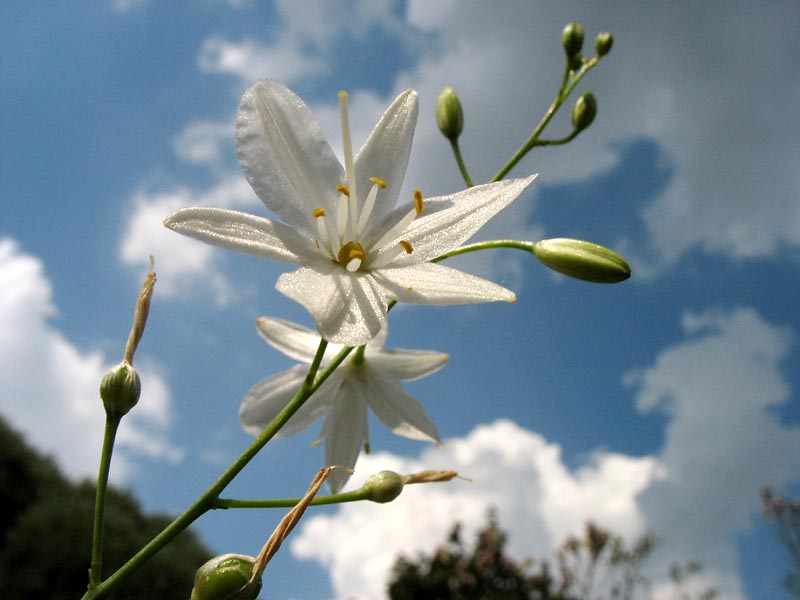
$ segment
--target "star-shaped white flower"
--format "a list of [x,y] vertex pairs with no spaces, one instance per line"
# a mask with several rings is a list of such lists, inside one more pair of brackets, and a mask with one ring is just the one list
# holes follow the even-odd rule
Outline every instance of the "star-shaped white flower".
[[377,334],[385,322],[389,300],[413,303],[446,305],[515,299],[514,293],[492,282],[428,261],[461,245],[495,214],[515,199],[536,176],[479,186],[454,194],[423,201],[418,190],[412,203],[395,208],[407,165],[418,109],[417,92],[407,89],[390,105],[354,159],[351,146],[346,93],[340,95],[345,168],[339,163],[309,108],[293,92],[272,80],[260,81],[244,93],[237,113],[235,143],[241,167],[257,195],[284,223],[227,209],[200,207],[181,209],[164,221],[168,228],[213,244],[263,258],[297,264],[301,267],[278,278],[277,290],[302,304],[312,315],[322,336],[329,341],[352,346],[362,345]]
[[[371,409],[383,424],[396,434],[409,438],[439,443],[437,428],[429,419],[419,401],[405,392],[400,382],[421,378],[442,368],[449,356],[438,352],[382,348],[386,335],[386,327],[365,346],[363,355],[352,353],[289,420],[277,435],[287,436],[302,430],[327,413],[320,439],[324,438],[326,464],[354,468],[362,445],[368,449],[367,408]],[[288,403],[300,387],[320,343],[320,334],[285,320],[262,317],[257,323],[259,333],[271,345],[288,356],[303,363],[261,381],[248,392],[240,408],[239,419],[243,428],[253,435],[258,435]],[[333,471],[328,480],[331,490],[336,494],[350,477],[343,469]],[[329,344],[322,362],[323,366],[342,349],[341,345]]]

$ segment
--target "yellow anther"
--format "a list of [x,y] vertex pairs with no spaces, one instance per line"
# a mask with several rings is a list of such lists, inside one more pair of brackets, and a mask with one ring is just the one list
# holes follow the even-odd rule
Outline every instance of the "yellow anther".
[[419,189],[414,190],[414,204],[417,216],[424,210],[424,203],[422,193]]
[[377,184],[383,189],[387,188],[387,184],[382,179],[375,177],[370,177],[370,181]]
[[405,240],[401,240],[397,243],[404,249],[407,254],[411,254],[413,252],[413,248],[411,244],[407,241]]
[[350,196],[350,192],[348,188],[342,184],[338,184],[336,188],[337,191],[349,197]]
[[315,209],[312,214],[315,218],[324,217],[326,213],[324,209],[320,207],[320,208]]

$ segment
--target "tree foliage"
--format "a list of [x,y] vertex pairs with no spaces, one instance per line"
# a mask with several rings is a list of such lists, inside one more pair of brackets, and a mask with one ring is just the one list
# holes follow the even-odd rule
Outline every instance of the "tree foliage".
[[[82,596],[87,588],[95,486],[90,482],[72,483],[61,474],[51,459],[38,454],[0,418],[0,521],[0,579],[3,583],[3,597],[15,600],[40,599],[73,600]],[[186,531],[149,562],[111,597],[116,600],[188,598],[195,571],[212,555],[192,531]],[[110,489],[107,497],[104,554],[104,573],[111,573],[144,545],[171,520],[165,516],[145,514],[131,493]]]
[[[528,559],[519,563],[505,553],[506,535],[498,526],[496,515],[491,511],[487,524],[479,531],[473,550],[468,550],[462,540],[460,524],[454,526],[445,544],[436,549],[430,556],[419,554],[415,560],[401,556],[395,564],[388,591],[390,600],[629,600],[648,597],[650,583],[640,569],[656,545],[653,536],[644,536],[630,546],[619,536],[588,521],[581,537],[569,536],[557,549],[554,569],[547,560]],[[683,565],[674,565],[670,572],[675,598],[710,600],[718,595],[714,589],[704,589],[694,595],[685,584],[700,571],[700,564],[691,561]]]

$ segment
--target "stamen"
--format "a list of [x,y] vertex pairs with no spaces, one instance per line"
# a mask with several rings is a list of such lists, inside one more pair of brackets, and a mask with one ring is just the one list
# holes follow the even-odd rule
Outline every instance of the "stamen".
[[416,217],[418,213],[417,207],[415,206],[398,222],[379,239],[371,248],[376,249],[380,249],[388,243],[393,241],[399,237]]
[[336,191],[337,191],[349,197],[350,196],[350,192],[348,188],[344,185],[339,183],[336,187]]
[[411,244],[408,241],[404,240],[400,240],[398,243],[405,251],[407,254],[411,254],[413,252],[413,248]]
[[370,181],[377,184],[383,189],[387,188],[387,184],[381,179],[377,177],[370,177]]
[[314,210],[313,215],[315,217],[318,231],[319,241],[316,246],[320,249],[320,241],[332,258],[335,257],[329,233],[326,228],[328,221],[325,217],[325,210],[321,207]]
[[348,221],[348,197],[343,194],[340,196],[337,214],[337,231],[340,242],[348,239],[346,236],[346,229]]
[[417,215],[421,213],[424,209],[424,203],[422,193],[420,190],[416,189],[414,191],[414,203]]
[[373,177],[369,179],[374,182],[374,183],[366,199],[359,218],[356,231],[358,236],[362,233],[373,210],[379,186],[384,189],[386,185],[382,180]]
[[340,91],[339,94],[341,119],[342,123],[342,132],[345,167],[347,182],[350,192],[350,225],[351,229],[349,237],[355,237],[358,210],[357,201],[358,195],[356,187],[356,179],[354,169],[354,164],[347,106],[348,95],[346,91]]

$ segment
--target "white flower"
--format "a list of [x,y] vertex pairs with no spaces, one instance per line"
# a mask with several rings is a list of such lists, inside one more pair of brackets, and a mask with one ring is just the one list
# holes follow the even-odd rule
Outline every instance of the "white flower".
[[[354,468],[361,446],[368,449],[367,408],[371,409],[383,424],[396,434],[409,438],[439,443],[437,428],[429,419],[419,401],[404,391],[401,382],[420,378],[439,370],[447,361],[448,355],[437,352],[382,348],[386,335],[386,327],[365,346],[363,356],[352,353],[289,420],[277,435],[287,436],[300,431],[327,413],[320,437],[325,439],[325,464]],[[288,321],[263,317],[257,323],[259,333],[271,345],[288,356],[304,363],[263,380],[252,388],[244,399],[239,412],[240,425],[250,434],[258,436],[288,403],[300,387],[320,343],[320,336],[315,332]],[[331,489],[335,494],[350,477],[342,468],[333,471],[328,480]],[[329,344],[322,363],[323,367],[342,349],[341,345]]]
[[388,301],[444,305],[502,300],[515,301],[514,293],[489,281],[428,261],[461,245],[489,219],[516,198],[536,176],[478,186],[459,193],[424,201],[417,190],[413,202],[395,209],[405,172],[418,111],[417,92],[407,89],[388,108],[354,159],[351,146],[346,93],[340,93],[345,169],[340,165],[309,108],[291,91],[274,81],[260,81],[244,93],[237,114],[235,139],[240,165],[257,195],[284,223],[235,211],[216,208],[198,207],[181,209],[164,221],[168,228],[207,242],[259,257],[301,265],[296,271],[280,276],[276,288],[301,304],[311,313],[322,336],[329,341],[354,346],[364,344],[378,333],[385,322]]

